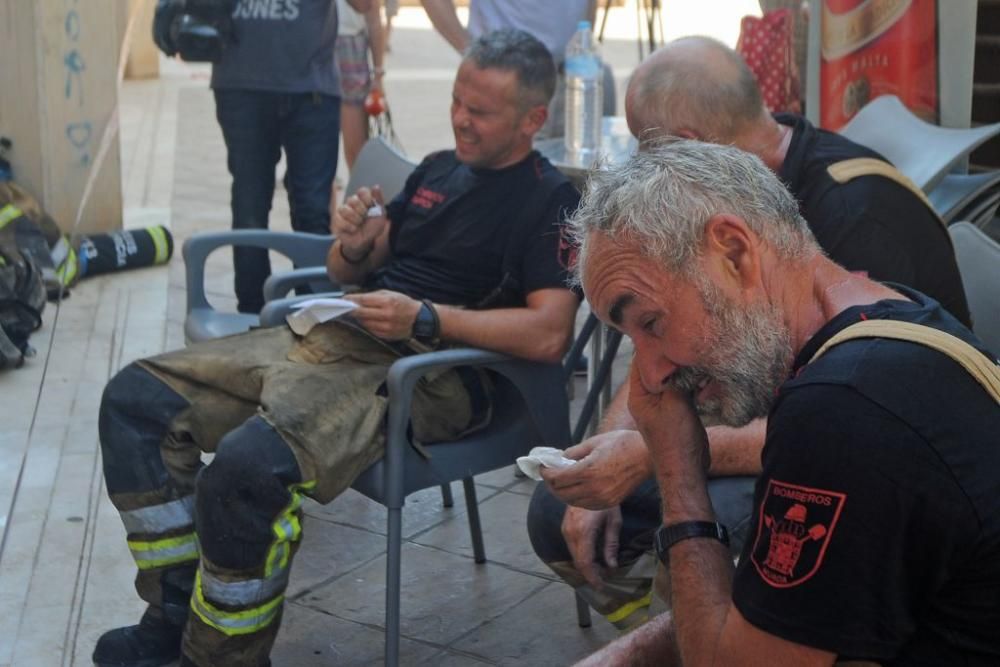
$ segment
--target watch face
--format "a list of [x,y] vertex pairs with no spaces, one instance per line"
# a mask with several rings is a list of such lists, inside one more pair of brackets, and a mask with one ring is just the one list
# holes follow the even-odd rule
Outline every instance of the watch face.
[[418,320],[415,323],[413,330],[414,336],[418,338],[430,338],[433,334],[433,323]]
[[426,305],[422,305],[420,310],[414,323],[412,332],[414,337],[420,340],[428,340],[433,338],[435,334],[435,324],[433,315]]

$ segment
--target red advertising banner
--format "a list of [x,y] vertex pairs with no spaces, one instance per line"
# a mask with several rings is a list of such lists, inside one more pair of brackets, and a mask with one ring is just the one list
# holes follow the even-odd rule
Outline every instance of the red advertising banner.
[[821,91],[820,125],[831,130],[837,130],[871,99],[888,94],[898,96],[906,107],[927,121],[938,122],[936,0],[822,0],[820,87]]

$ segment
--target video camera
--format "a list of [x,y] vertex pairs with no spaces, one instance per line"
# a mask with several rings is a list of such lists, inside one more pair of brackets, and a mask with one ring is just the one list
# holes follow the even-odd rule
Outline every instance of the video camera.
[[233,39],[232,16],[238,0],[158,0],[153,23],[153,38],[158,47],[168,56],[180,55],[183,60],[194,62],[219,62],[226,46]]

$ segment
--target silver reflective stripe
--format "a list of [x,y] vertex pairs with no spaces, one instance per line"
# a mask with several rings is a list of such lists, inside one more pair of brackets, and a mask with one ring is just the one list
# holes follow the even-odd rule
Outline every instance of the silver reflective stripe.
[[272,622],[281,608],[281,604],[270,606],[262,611],[244,616],[247,612],[240,612],[238,616],[232,613],[219,612],[210,608],[195,597],[192,597],[191,602],[193,608],[200,617],[211,625],[220,629],[227,634],[243,634],[258,631]]
[[122,520],[128,534],[159,534],[193,525],[194,494],[162,504],[121,512]]
[[57,266],[61,265],[69,255],[71,248],[66,238],[67,237],[60,237],[55,246],[50,249],[50,253],[53,263]]
[[289,568],[282,568],[268,578],[229,582],[222,580],[203,570],[201,574],[201,583],[204,596],[208,601],[229,606],[251,607],[260,605],[280,594],[287,585]]

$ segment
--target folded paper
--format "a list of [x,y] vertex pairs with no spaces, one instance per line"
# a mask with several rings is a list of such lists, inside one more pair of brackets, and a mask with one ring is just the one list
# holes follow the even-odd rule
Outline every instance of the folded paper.
[[296,310],[286,316],[286,320],[292,331],[301,336],[306,335],[315,325],[338,318],[352,311],[358,307],[356,303],[342,298],[325,297],[306,300],[293,306]]

